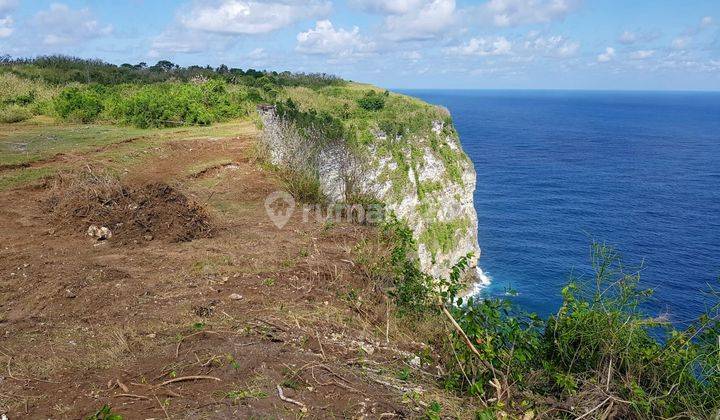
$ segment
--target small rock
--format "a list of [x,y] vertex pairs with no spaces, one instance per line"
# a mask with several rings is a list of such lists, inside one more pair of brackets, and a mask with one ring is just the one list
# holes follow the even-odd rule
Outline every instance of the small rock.
[[71,299],[76,297],[76,294],[72,291],[70,289],[66,289],[65,293],[65,297]]
[[415,357],[410,360],[409,359],[409,363],[412,367],[416,368],[420,368],[421,366],[421,361],[419,356],[415,356]]
[[91,225],[87,231],[88,236],[94,237],[98,240],[103,241],[101,240],[106,240],[112,237],[112,232],[106,227],[99,227],[95,225]]
[[236,293],[234,293],[229,296],[229,298],[232,300],[240,300],[244,297],[243,296]]
[[361,343],[360,346],[360,347],[366,354],[371,355],[373,354],[375,350],[373,346],[369,344],[365,343]]
[[143,238],[145,241],[149,241],[148,242],[153,240],[155,238],[151,235],[144,235]]
[[152,333],[146,335],[147,338],[154,339],[156,336],[156,334]]

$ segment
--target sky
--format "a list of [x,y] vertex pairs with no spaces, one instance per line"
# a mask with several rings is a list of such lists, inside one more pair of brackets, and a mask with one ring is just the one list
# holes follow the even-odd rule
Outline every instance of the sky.
[[99,59],[116,64],[145,62],[151,64],[164,59],[183,65],[191,64],[305,72],[321,72],[392,88],[671,90],[720,90],[720,0],[245,0],[60,0],[0,0],[0,55],[19,57],[60,54]]

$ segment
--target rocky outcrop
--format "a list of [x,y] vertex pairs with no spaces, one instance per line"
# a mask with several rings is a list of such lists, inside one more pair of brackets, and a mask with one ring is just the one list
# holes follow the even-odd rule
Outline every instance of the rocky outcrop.
[[449,114],[445,114],[445,119],[433,120],[426,132],[420,132],[406,138],[390,136],[378,129],[372,129],[372,139],[361,147],[348,147],[344,142],[320,142],[301,137],[291,122],[281,119],[272,107],[258,108],[264,127],[264,140],[272,163],[298,170],[309,170],[317,174],[323,191],[331,202],[353,202],[353,197],[371,197],[385,204],[386,211],[391,211],[411,228],[418,245],[418,257],[423,271],[436,277],[446,276],[457,261],[469,253],[475,254],[471,265],[476,265],[480,252],[477,237],[477,216],[473,203],[476,175],[472,162],[463,151],[457,134],[450,122]]

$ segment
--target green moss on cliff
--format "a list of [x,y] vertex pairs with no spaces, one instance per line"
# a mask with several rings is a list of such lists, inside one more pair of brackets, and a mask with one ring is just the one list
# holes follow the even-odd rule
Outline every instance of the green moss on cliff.
[[453,250],[456,240],[466,231],[470,228],[470,221],[466,219],[455,219],[445,222],[434,222],[430,223],[425,231],[421,234],[419,243],[424,244],[432,255],[436,256],[438,252],[447,253]]

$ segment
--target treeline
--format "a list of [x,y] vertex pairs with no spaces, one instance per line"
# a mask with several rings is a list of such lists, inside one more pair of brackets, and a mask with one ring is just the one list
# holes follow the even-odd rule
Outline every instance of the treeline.
[[346,82],[332,75],[261,71],[253,69],[244,70],[223,65],[216,68],[197,66],[183,67],[166,60],[159,61],[152,66],[145,63],[115,65],[101,61],[62,56],[46,56],[28,59],[2,56],[0,60],[0,122],[10,123],[22,121],[36,115],[48,115],[68,121],[87,123],[98,121],[135,125],[142,128],[187,125],[205,125],[233,118],[248,116],[258,103],[273,103],[284,88],[300,86],[315,90],[330,86],[343,86]]
[[73,82],[80,83],[110,85],[129,83],[141,83],[145,84],[176,81],[183,82],[206,79],[222,79],[228,83],[259,87],[268,84],[279,86],[303,86],[313,88],[345,84],[343,80],[335,76],[322,73],[299,73],[233,68],[223,65],[216,67],[195,65],[184,67],[163,59],[152,66],[145,63],[116,65],[99,60],[87,59],[60,55],[42,56],[35,58],[16,58],[6,55],[0,57],[0,69],[11,72],[21,77],[42,80],[49,83],[61,85]]

